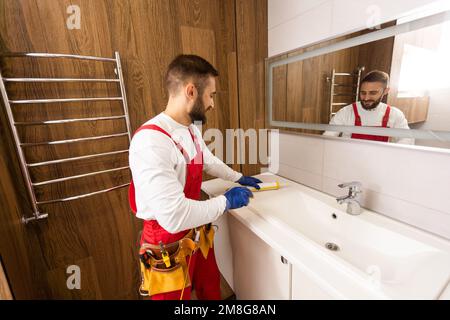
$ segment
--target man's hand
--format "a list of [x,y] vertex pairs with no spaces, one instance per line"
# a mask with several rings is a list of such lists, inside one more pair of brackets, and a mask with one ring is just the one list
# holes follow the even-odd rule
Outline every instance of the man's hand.
[[262,181],[256,178],[249,176],[243,176],[236,182],[238,183],[245,186],[249,186],[253,187],[257,189],[260,189],[260,187],[258,184],[258,183],[262,183]]
[[234,187],[226,192],[224,195],[227,199],[226,203],[226,207],[225,211],[229,209],[236,209],[248,205],[249,201],[249,198],[253,196],[252,192],[248,189],[244,187]]

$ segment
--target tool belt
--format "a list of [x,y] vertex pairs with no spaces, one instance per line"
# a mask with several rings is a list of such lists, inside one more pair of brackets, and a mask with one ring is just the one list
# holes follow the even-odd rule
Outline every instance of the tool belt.
[[189,273],[189,264],[186,259],[191,259],[192,255],[199,249],[206,260],[210,248],[212,248],[215,229],[209,224],[191,230],[181,239],[172,243],[164,244],[161,242],[158,244],[142,244],[139,251],[141,275],[142,280],[139,291],[142,296],[151,296],[156,294],[165,293],[181,290],[191,285]]

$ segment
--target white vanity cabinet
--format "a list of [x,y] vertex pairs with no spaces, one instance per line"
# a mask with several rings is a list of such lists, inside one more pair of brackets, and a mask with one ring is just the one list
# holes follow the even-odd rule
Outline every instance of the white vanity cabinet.
[[[258,175],[264,181],[279,181],[285,186],[271,193],[255,193],[248,207],[230,210],[220,221],[215,244],[219,269],[232,287],[238,299],[394,299],[449,299],[449,292],[447,287],[450,276],[450,242],[367,210],[357,216],[348,215],[336,202],[335,198],[278,176]],[[205,182],[202,187],[211,197],[221,194],[233,184],[218,179]],[[336,244],[337,250],[330,250],[326,244]],[[281,260],[283,255],[288,262]]]
[[304,273],[301,269],[290,263],[275,250],[234,217],[230,216],[228,220],[229,224],[230,240],[232,248],[233,268],[234,289],[237,299],[259,299],[263,300],[267,299],[284,300],[292,299],[297,300],[327,300],[335,298],[324,290],[312,279]]
[[336,298],[334,297],[319,286],[311,277],[307,276],[304,272],[294,265],[292,267],[292,278],[291,282],[292,290],[292,300],[332,300]]
[[237,299],[248,299],[252,300],[256,299],[260,300],[275,299],[285,300],[290,298],[291,265],[287,261],[283,262],[280,254],[273,249],[234,217],[230,216],[228,220],[231,243],[233,255],[233,267],[234,289]]

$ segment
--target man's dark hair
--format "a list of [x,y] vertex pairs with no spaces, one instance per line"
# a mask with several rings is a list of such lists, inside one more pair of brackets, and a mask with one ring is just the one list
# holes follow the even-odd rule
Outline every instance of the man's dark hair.
[[373,70],[365,75],[361,81],[361,84],[365,82],[379,82],[383,83],[385,88],[388,87],[389,83],[389,75],[385,72],[377,70]]
[[169,94],[175,93],[181,85],[184,85],[187,81],[192,80],[200,94],[202,94],[206,81],[210,76],[217,77],[219,74],[217,70],[206,60],[199,56],[195,55],[185,55],[183,54],[176,57],[169,65],[165,77],[165,87]]

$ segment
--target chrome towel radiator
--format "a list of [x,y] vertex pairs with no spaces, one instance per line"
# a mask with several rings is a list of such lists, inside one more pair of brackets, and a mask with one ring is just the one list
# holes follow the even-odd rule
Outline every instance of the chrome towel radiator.
[[[49,214],[41,212],[40,205],[70,201],[93,196],[128,186],[129,182],[98,191],[63,198],[39,201],[36,196],[35,187],[48,184],[82,178],[115,171],[128,170],[130,166],[125,166],[99,171],[92,172],[39,182],[33,182],[28,168],[87,159],[119,154],[128,152],[128,149],[101,153],[90,154],[76,157],[57,159],[35,163],[28,163],[23,149],[30,146],[45,145],[70,144],[83,141],[98,140],[124,136],[128,136],[128,144],[131,140],[131,129],[121,64],[119,53],[115,51],[115,57],[111,58],[87,56],[64,54],[36,53],[11,53],[1,54],[0,57],[19,57],[67,59],[76,59],[96,61],[115,64],[115,78],[47,78],[4,78],[0,69],[0,89],[19,160],[22,173],[33,210],[33,216],[22,217],[22,222],[27,223],[31,221],[47,218]],[[5,84],[9,82],[36,82],[54,82],[92,82],[117,83],[120,87],[120,96],[112,97],[98,97],[51,99],[19,100],[10,100]],[[123,115],[116,116],[66,119],[32,122],[18,122],[14,121],[13,106],[21,104],[36,104],[82,102],[89,101],[121,101]],[[126,124],[126,132],[72,139],[68,137],[62,140],[32,143],[21,141],[18,133],[17,126],[32,125],[44,125],[96,121],[111,120],[122,119]]]
[[[358,67],[355,72],[351,73],[345,72],[338,72],[334,69],[332,70],[331,77],[327,77],[326,81],[330,82],[330,96],[329,113],[329,117],[328,121],[332,120],[331,119],[336,113],[335,107],[343,107],[352,103],[359,100],[359,90],[362,72],[365,70],[365,67]],[[351,77],[353,84],[341,83],[336,80],[336,77]],[[339,96],[344,97],[346,96],[352,99],[347,102],[335,102],[335,97]],[[338,92],[337,88],[347,88],[352,88],[352,92]]]

